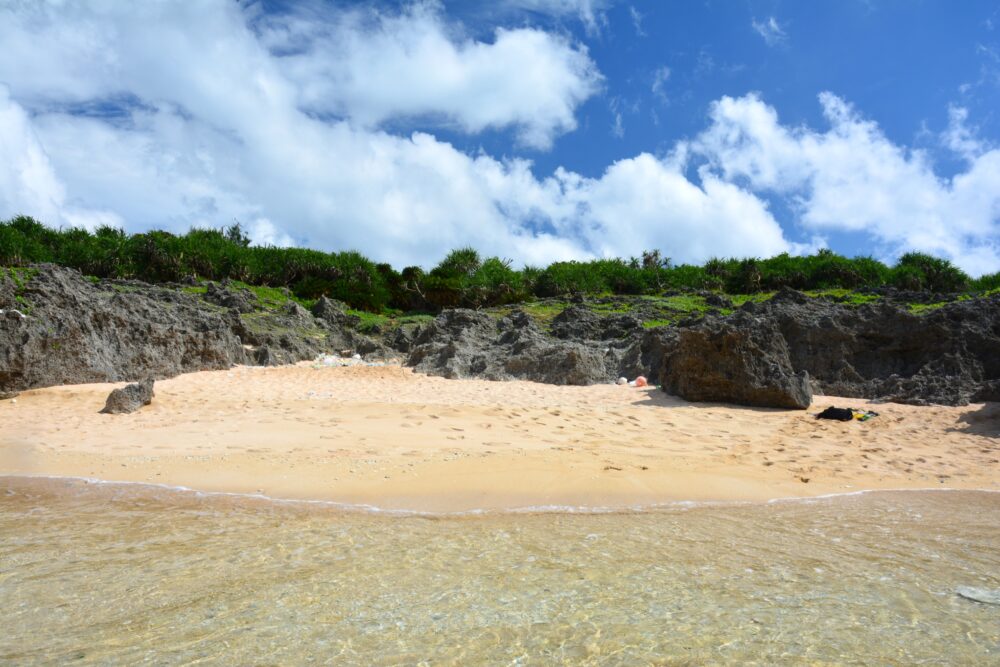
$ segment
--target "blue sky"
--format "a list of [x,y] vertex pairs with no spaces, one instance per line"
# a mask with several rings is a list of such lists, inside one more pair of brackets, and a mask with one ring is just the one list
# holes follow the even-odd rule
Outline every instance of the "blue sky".
[[[657,2],[614,5],[606,12],[607,28],[591,39],[578,27],[574,34],[585,43],[606,78],[606,94],[591,99],[579,109],[588,131],[564,135],[550,156],[557,164],[539,158],[539,166],[565,164],[559,153],[573,149],[573,163],[580,172],[596,176],[609,162],[645,151],[666,150],[680,138],[692,136],[704,128],[707,106],[724,95],[738,96],[755,91],[778,110],[783,123],[821,128],[825,125],[817,95],[828,90],[853,103],[866,117],[875,120],[893,143],[938,148],[927,134],[947,128],[949,104],[968,108],[984,136],[998,137],[996,109],[1000,109],[1000,62],[996,61],[1000,39],[1000,2],[878,2],[867,0],[840,0],[833,2]],[[614,124],[611,100],[617,100],[622,110],[624,135],[616,140],[608,129]],[[652,92],[653,83],[664,66],[670,74],[660,87],[662,97]],[[770,36],[770,42],[753,26],[756,22]],[[639,32],[631,10],[639,13]],[[773,20],[780,33],[768,25]]]
[[891,260],[912,249],[947,257],[975,275],[1000,269],[1000,1],[614,2],[607,0],[502,0],[498,2],[392,2],[240,3],[206,0],[200,2],[31,4],[0,6],[0,216],[28,213],[54,226],[115,224],[134,231],[243,223],[257,242],[357,250],[396,264],[434,265],[449,249],[466,244],[525,264],[610,255],[629,256],[654,247],[680,262],[701,262],[710,257],[812,252],[821,247]]

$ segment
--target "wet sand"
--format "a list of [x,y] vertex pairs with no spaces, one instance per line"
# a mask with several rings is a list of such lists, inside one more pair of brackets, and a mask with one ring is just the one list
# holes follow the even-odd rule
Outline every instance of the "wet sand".
[[[1000,403],[960,407],[919,407],[819,396],[807,412],[688,403],[655,389],[613,386],[559,387],[526,382],[457,381],[423,376],[399,367],[312,367],[306,363],[295,367],[247,368],[195,373],[156,383],[154,403],[131,415],[99,415],[108,392],[122,383],[63,386],[25,392],[14,401],[0,401],[0,475],[48,475],[161,484],[210,491],[263,494],[275,498],[318,499],[396,509],[451,511],[529,507],[623,507],[686,500],[761,500],[877,489],[950,488],[1000,490]],[[873,409],[881,415],[865,423],[816,420],[813,415],[829,405]]]

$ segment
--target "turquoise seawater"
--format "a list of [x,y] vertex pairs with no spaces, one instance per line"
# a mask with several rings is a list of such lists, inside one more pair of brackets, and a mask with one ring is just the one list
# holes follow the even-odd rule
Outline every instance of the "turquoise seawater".
[[765,504],[681,505],[644,512],[594,514],[565,512],[442,516],[390,516],[325,507],[192,494],[145,487],[0,477],[0,664],[464,665],[621,665],[782,664],[1000,665],[1000,607],[957,596],[959,587],[1000,590],[1000,494],[977,492],[889,492]]

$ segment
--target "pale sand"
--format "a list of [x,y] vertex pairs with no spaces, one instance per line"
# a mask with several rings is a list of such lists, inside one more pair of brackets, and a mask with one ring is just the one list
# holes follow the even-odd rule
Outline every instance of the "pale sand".
[[[156,383],[154,403],[131,415],[99,415],[112,384],[63,386],[25,392],[15,401],[0,401],[0,474],[69,476],[183,486],[201,490],[264,494],[277,498],[330,500],[388,508],[445,511],[536,506],[621,507],[684,500],[760,500],[876,489],[937,488],[1000,489],[1000,404],[926,408],[820,396],[809,411],[789,411],[688,403],[655,390],[616,386],[560,387],[524,382],[494,382],[426,377],[398,367],[313,368],[306,363],[292,368],[246,368],[190,374]],[[813,415],[827,405],[875,409],[882,415],[866,423],[816,420]]]

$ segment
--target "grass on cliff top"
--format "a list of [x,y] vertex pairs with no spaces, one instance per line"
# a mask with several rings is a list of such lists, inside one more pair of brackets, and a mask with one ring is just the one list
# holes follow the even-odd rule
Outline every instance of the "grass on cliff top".
[[937,310],[951,302],[922,303],[908,304],[907,309],[911,314],[920,315]]
[[[261,307],[267,310],[278,310],[286,306],[291,300],[307,309],[311,309],[318,299],[304,299],[296,296],[286,289],[253,285],[240,281],[231,280],[228,285],[233,289],[247,289],[254,294]],[[204,295],[207,291],[207,286],[201,285],[197,286],[187,286],[180,288],[183,292],[198,296]]]
[[498,320],[518,310],[522,310],[541,328],[548,329],[555,317],[573,304],[568,301],[552,300],[528,302],[509,306],[488,309],[484,311]]
[[[601,316],[608,316],[618,314],[638,313],[644,317],[644,326],[649,327],[671,324],[695,314],[702,314],[711,308],[701,296],[694,295],[654,296],[618,296],[606,294],[590,297],[582,305],[589,310]],[[490,309],[485,312],[498,319],[508,315],[517,310],[522,310],[542,329],[550,329],[554,319],[566,309],[574,305],[571,301],[555,299],[543,300]]]
[[[712,306],[700,294],[678,294],[667,296],[625,296],[608,294],[589,295],[583,306],[602,316],[618,314],[635,313],[642,317],[644,328],[674,325],[683,320],[695,316],[701,316],[710,311],[716,311],[723,315],[729,315],[747,302],[762,303],[772,298],[777,292],[772,291],[749,294],[728,295],[723,293],[718,294],[732,303],[733,308]],[[573,305],[569,300],[547,299],[491,309],[485,311],[499,319],[518,309],[523,310],[543,329],[549,329],[553,320],[565,309]],[[828,299],[846,305],[857,306],[881,299],[878,295],[861,293],[846,289],[825,289],[805,292],[811,297]]]
[[963,294],[953,300],[930,303],[915,303],[907,305],[910,313],[918,315],[924,314],[938,309],[950,303],[966,301],[976,298],[985,298],[1000,295],[1000,288],[994,288],[983,292],[977,295]]
[[818,298],[826,298],[847,305],[861,305],[879,300],[881,297],[875,294],[863,293],[848,289],[838,288],[818,290],[812,290],[803,292],[811,297]]
[[[265,315],[269,312],[275,312],[287,307],[289,302],[295,302],[309,311],[319,300],[300,298],[286,289],[253,285],[240,281],[230,281],[229,286],[234,289],[246,289],[252,292],[265,312],[251,314],[251,320],[256,316]],[[405,324],[425,322],[433,319],[433,315],[422,313],[404,313],[398,310],[389,309],[381,313],[376,313],[346,308],[345,313],[360,317],[359,330],[363,332],[392,329]],[[207,285],[181,287],[182,292],[198,296],[204,295],[207,291]]]
[[250,330],[259,334],[269,334],[277,336],[284,334],[294,335],[301,338],[310,338],[321,341],[327,337],[327,331],[316,325],[290,327],[283,324],[281,319],[275,315],[275,311],[265,310],[251,313],[245,313],[241,315],[241,319]]
[[357,329],[363,333],[374,333],[380,331],[390,331],[398,327],[409,324],[419,324],[428,322],[434,319],[435,315],[426,313],[404,313],[400,311],[392,311],[378,314],[351,309],[345,309],[347,314],[359,317],[360,321]]
[[[618,295],[606,293],[587,295],[585,307],[602,316],[634,312],[643,318],[643,325],[648,328],[659,326],[675,325],[679,321],[714,310],[726,316],[734,309],[712,307],[701,294],[683,293],[666,296],[654,295]],[[359,329],[364,332],[388,331],[402,325],[423,323],[432,320],[435,315],[424,312],[405,312],[391,307],[377,313],[347,308],[346,313],[360,317]],[[525,311],[542,329],[549,329],[554,318],[573,304],[566,299],[548,298],[528,301],[522,303],[484,309],[485,312],[498,319],[519,309]],[[292,301],[309,310],[317,300],[300,298],[286,288],[259,286],[235,280],[230,282],[231,287],[237,289],[244,288],[253,293],[264,313],[282,310]],[[827,299],[846,305],[856,306],[880,300],[880,296],[843,288],[805,291],[809,297]],[[0,269],[15,284],[15,297],[20,308],[26,312],[31,309],[31,304],[20,294],[33,277],[38,274],[38,269],[30,267],[8,267]],[[738,308],[750,301],[760,303],[774,297],[775,291],[750,294],[718,294]],[[950,302],[943,301],[936,303],[913,303],[908,306],[910,312],[918,315],[931,312]],[[181,291],[201,298],[208,291],[205,285],[180,287]],[[1000,286],[979,293],[957,296],[957,300],[966,300],[980,296],[1000,295]],[[124,292],[131,291],[128,285],[114,285],[114,289]],[[96,277],[86,276],[92,282],[100,282]]]

